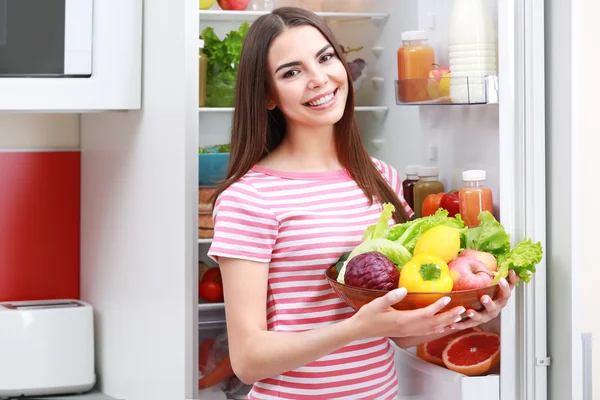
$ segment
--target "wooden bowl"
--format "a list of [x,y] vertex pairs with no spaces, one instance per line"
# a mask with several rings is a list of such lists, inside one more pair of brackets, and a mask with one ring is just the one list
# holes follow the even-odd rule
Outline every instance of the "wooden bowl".
[[[478,311],[485,308],[479,299],[484,295],[488,295],[493,301],[499,293],[499,284],[491,286],[479,289],[447,292],[408,292],[404,299],[394,305],[393,308],[400,310],[412,310],[426,307],[441,298],[447,296],[451,299],[450,303],[439,312],[443,312],[462,305],[466,310],[472,309]],[[364,305],[377,298],[385,295],[389,291],[382,290],[366,289],[347,285],[337,282],[337,273],[334,265],[326,269],[325,274],[331,286],[338,296],[346,302],[349,306],[358,311]],[[467,316],[463,314],[463,319]]]

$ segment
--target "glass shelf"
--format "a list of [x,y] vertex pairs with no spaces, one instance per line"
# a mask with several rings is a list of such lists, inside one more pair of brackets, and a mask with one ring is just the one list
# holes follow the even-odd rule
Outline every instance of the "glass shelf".
[[[247,22],[251,22],[261,16],[269,13],[269,11],[236,11],[214,10],[199,10],[199,17],[201,22],[208,21],[226,21]],[[342,22],[349,21],[347,22],[366,20],[370,19],[378,22],[387,20],[390,14],[384,13],[363,13],[341,12],[317,12],[316,14],[322,17],[327,21],[333,20]]]
[[[498,104],[498,76],[493,75],[478,77],[444,77],[440,79],[431,78],[427,79],[418,79],[396,80],[395,83],[396,104],[404,106],[437,105],[465,105]],[[416,100],[409,102],[408,98]]]

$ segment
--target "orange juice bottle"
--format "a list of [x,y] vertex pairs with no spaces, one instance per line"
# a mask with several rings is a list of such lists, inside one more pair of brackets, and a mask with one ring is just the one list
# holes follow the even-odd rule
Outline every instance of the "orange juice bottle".
[[432,47],[428,45],[427,32],[423,31],[408,31],[402,33],[402,45],[398,50],[397,54],[398,64],[398,98],[403,102],[412,102],[425,101],[430,99],[427,90],[427,84],[430,72],[434,67],[434,52]]
[[465,225],[471,228],[478,226],[480,222],[477,218],[482,211],[488,211],[493,214],[493,204],[492,191],[484,185],[486,178],[486,171],[482,170],[467,170],[462,173],[464,185],[459,191],[459,211],[461,216],[464,221]]

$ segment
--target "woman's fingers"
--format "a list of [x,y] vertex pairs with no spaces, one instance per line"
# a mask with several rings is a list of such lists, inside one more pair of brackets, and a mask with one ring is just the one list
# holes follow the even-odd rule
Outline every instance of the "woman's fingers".
[[510,289],[513,289],[517,284],[520,280],[519,276],[517,275],[515,271],[511,269],[509,272],[509,276],[508,278]]
[[373,304],[377,311],[385,311],[406,297],[407,291],[405,288],[399,288],[389,292],[385,295],[374,300],[372,300],[370,304]]

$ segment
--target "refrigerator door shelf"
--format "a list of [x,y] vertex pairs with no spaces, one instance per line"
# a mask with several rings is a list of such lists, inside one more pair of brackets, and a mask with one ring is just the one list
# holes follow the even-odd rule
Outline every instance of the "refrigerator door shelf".
[[476,377],[471,377],[463,375],[424,361],[411,352],[396,347],[396,354],[395,358],[398,374],[402,379],[397,400],[437,400],[441,399],[448,400],[500,400],[499,390],[500,384],[499,375],[491,375]]
[[[395,80],[395,88],[396,104],[404,106],[435,105],[467,105],[498,104],[499,100],[498,89],[498,75],[487,75],[484,77],[456,77],[451,80],[449,76],[438,78],[415,79]],[[424,98],[426,92],[429,97],[429,100],[412,101],[408,100],[406,96],[421,96],[417,98]]]

